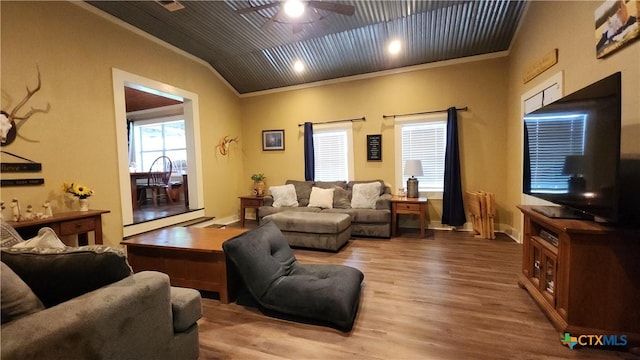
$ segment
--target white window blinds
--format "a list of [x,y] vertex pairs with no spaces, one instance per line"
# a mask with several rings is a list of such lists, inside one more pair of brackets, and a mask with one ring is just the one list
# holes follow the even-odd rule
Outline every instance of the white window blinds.
[[420,191],[443,191],[444,167],[444,159],[446,147],[446,120],[401,124],[402,158],[402,182],[404,185],[410,176],[404,174],[404,168],[406,160],[413,159],[421,160],[423,169],[423,176],[418,177]]
[[315,181],[337,181],[339,180],[348,181],[349,177],[349,163],[348,150],[349,146],[348,139],[348,131],[343,129],[332,129],[330,130],[314,129],[314,136],[315,176]]

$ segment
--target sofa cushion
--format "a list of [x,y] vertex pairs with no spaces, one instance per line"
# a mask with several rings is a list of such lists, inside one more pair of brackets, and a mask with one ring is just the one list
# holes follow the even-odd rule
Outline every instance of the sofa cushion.
[[24,240],[14,228],[8,223],[3,219],[1,222],[1,234],[0,247],[10,247],[24,241]]
[[125,254],[121,250],[104,246],[85,246],[81,247],[70,247],[62,249],[32,248],[28,249],[12,248],[2,248],[2,261],[8,265],[20,278],[24,280],[47,308],[119,280],[129,276],[132,271],[126,260]]
[[351,192],[347,190],[337,186],[335,188],[334,186],[333,208],[346,209],[351,208]]
[[381,186],[379,182],[371,182],[369,183],[364,183],[354,184],[353,188],[351,204],[351,208],[366,208],[375,209],[377,200],[380,195],[380,190]]
[[283,212],[289,211],[304,212],[316,213],[322,211],[322,209],[315,207],[282,207],[278,208],[270,206],[264,206],[259,208],[259,218],[262,219],[267,216],[278,213]]
[[334,188],[325,189],[317,187],[313,187],[310,195],[308,207],[331,208],[333,207]]
[[170,289],[172,315],[173,313],[173,327],[175,332],[183,332],[187,330],[195,324],[201,318],[202,314],[201,295],[197,290],[188,288],[172,287]]
[[311,190],[314,183],[313,181],[306,181],[288,180],[284,183],[294,185],[296,192],[298,202],[300,207],[305,207],[308,205],[308,201],[310,196]]
[[325,189],[330,189],[336,187],[342,188],[343,189],[347,189],[347,182],[345,181],[317,181],[315,182],[314,182],[313,186]]
[[273,221],[281,231],[322,234],[336,234],[341,232],[351,225],[351,220],[349,214],[335,213],[330,213],[324,210],[319,214],[312,216],[308,216],[305,212],[288,211],[274,214],[264,218],[265,221]]
[[350,215],[352,223],[390,223],[391,219],[391,214],[390,210],[364,209],[337,209],[329,209],[323,210],[323,213],[337,213],[346,214]]
[[3,324],[9,321],[15,320],[27,315],[43,310],[44,306],[25,282],[8,266],[4,262],[0,262],[1,267],[0,272],[1,321]]
[[297,207],[299,203],[298,204],[295,187],[290,184],[286,185],[276,186],[271,186],[269,189],[274,200],[273,207]]

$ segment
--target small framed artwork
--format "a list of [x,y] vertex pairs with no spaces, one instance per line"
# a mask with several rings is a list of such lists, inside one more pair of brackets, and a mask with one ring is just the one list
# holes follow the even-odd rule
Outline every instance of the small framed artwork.
[[262,147],[263,151],[272,151],[283,150],[285,149],[284,134],[284,130],[262,130]]
[[638,21],[640,14],[640,0],[627,0],[613,1],[609,0],[603,2],[595,11],[595,29],[596,51],[597,58],[601,58],[627,45],[632,41],[640,38],[640,25]]
[[377,134],[375,135],[367,135],[367,161],[382,161],[382,134]]

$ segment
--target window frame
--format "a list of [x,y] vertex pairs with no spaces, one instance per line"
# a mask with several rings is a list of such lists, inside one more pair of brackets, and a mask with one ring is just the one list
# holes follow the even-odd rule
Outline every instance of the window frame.
[[[139,155],[142,159],[142,153],[145,152],[149,153],[156,152],[162,153],[157,156],[167,155],[167,152],[184,151],[186,159],[188,161],[188,146],[186,143],[186,122],[183,115],[172,116],[141,120],[133,120],[132,123],[131,135],[133,159],[135,160],[136,171],[141,172],[149,171],[150,164],[139,163],[137,160]],[[179,121],[183,121],[185,128],[185,148],[180,148],[166,149],[163,144],[163,148],[159,150],[151,150],[145,151],[141,149],[139,127],[153,125],[159,125],[171,122],[176,122]],[[182,175],[177,173],[178,169],[176,168],[172,176]],[[164,138],[163,143],[164,145]]]
[[[321,133],[344,131],[346,136],[347,147],[346,151],[347,171],[347,178],[343,181],[350,181],[355,178],[353,150],[353,129],[352,122],[347,122],[343,123],[323,124],[313,124],[314,142],[314,154],[316,150],[317,152],[315,138],[316,134]],[[332,180],[326,180],[327,181],[339,181],[344,179],[334,179]],[[313,179],[317,181],[326,181],[322,180]]]
[[[402,132],[403,126],[439,122],[443,122],[445,126],[444,139],[446,147],[446,135],[447,115],[446,111],[441,113],[405,116],[396,118],[394,124],[395,150],[395,169],[396,189],[402,188],[406,188],[406,184],[403,178],[403,170],[404,162],[402,156],[403,145]],[[420,196],[425,196],[430,199],[442,199],[443,195],[443,189],[438,189],[422,187],[420,182],[418,191]],[[444,171],[442,185],[444,186]]]

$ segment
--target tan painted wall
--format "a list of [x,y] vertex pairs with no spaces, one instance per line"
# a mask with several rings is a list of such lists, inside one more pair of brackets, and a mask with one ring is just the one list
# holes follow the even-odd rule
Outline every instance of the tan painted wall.
[[[303,144],[303,131],[297,125],[306,121],[320,122],[366,116],[366,122],[353,122],[355,174],[355,180],[382,179],[395,189],[406,185],[395,184],[394,129],[394,119],[383,119],[383,114],[399,114],[468,106],[470,111],[459,113],[459,125],[463,179],[463,189],[490,191],[496,193],[498,206],[502,208],[506,197],[505,147],[506,143],[506,59],[493,59],[348,82],[260,96],[242,98],[242,108],[245,173],[244,177],[247,181],[247,192],[250,187],[250,174],[260,172],[266,173],[268,185],[278,185],[289,179],[304,179]],[[285,151],[261,151],[261,130],[285,129]],[[382,134],[383,162],[366,162],[366,134]],[[442,202],[437,200],[430,203],[430,220],[440,222]]]
[[[564,96],[618,71],[622,71],[622,135],[621,152],[628,157],[640,157],[640,41],[635,42],[603,59],[597,59],[595,49],[595,11],[602,1],[580,1],[570,2],[564,1],[542,2],[535,1],[531,3],[511,53],[509,66],[508,117],[507,143],[509,151],[507,157],[508,190],[507,213],[517,230],[521,232],[521,216],[515,206],[520,203],[522,162],[521,149],[521,133],[520,96],[553,74],[563,70]],[[533,63],[554,48],[559,50],[559,62],[550,69],[526,84],[522,81],[526,69]]]
[[[14,197],[18,198],[23,206],[31,204],[38,208],[46,199],[53,201],[54,211],[68,210],[75,207],[61,195],[61,183],[73,179],[94,188],[97,194],[90,198],[92,208],[112,210],[104,216],[105,242],[111,245],[117,245],[122,239],[122,221],[117,174],[117,158],[112,81],[112,67],[199,94],[201,130],[201,141],[203,148],[203,175],[206,180],[204,191],[206,214],[212,216],[228,216],[236,212],[239,177],[242,173],[242,162],[214,155],[215,145],[222,135],[240,135],[240,100],[207,67],[199,63],[133,33],[82,8],[67,2],[11,2],[1,1],[1,67],[2,109],[11,109],[25,94],[25,85],[34,86],[36,82],[36,67],[39,66],[42,77],[42,90],[35,95],[28,105],[45,108],[47,101],[52,106],[49,114],[35,114],[20,130],[20,134],[41,142],[29,143],[19,139],[2,149],[42,163],[43,171],[35,177],[45,177],[45,185],[40,187],[2,188],[1,198],[7,203]],[[15,161],[2,154],[2,161]]]

